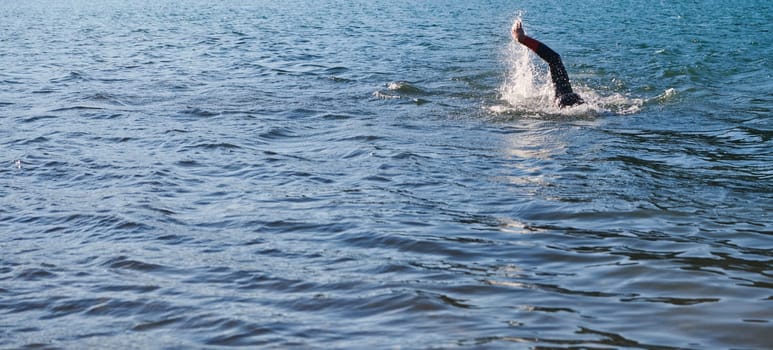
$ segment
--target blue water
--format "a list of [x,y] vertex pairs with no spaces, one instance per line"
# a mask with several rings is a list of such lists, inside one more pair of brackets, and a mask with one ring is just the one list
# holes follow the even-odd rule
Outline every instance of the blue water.
[[[760,0],[679,2],[437,1],[81,1],[25,1],[0,3],[0,275],[0,348],[82,349],[87,348],[416,348],[773,349],[773,170],[773,2]],[[509,38],[513,20],[522,19],[526,32],[561,53],[575,88],[589,103],[565,110],[554,107],[545,64]]]

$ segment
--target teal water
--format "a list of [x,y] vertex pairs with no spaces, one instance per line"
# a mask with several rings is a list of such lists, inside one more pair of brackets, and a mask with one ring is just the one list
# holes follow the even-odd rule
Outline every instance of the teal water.
[[[401,348],[768,349],[773,347],[773,153],[772,4],[767,1],[669,3],[665,2],[443,1],[235,1],[44,2],[34,1],[0,3],[0,284],[0,348]],[[560,52],[575,88],[589,103],[569,110],[553,107],[545,64],[510,39],[509,28],[518,17],[528,33]]]

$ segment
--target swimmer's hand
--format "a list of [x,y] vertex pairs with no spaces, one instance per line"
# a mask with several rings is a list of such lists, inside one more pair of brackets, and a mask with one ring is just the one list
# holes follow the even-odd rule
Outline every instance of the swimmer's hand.
[[512,33],[513,39],[521,43],[526,36],[524,31],[522,27],[522,24],[520,20],[517,20],[514,24],[512,28]]

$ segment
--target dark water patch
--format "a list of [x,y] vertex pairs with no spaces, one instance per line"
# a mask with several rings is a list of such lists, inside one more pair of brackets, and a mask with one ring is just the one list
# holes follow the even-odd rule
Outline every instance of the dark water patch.
[[[331,184],[336,181],[322,176],[317,176],[312,173],[305,172],[299,171],[283,171],[276,174],[283,180],[280,184],[285,185],[290,183],[299,181],[316,183],[323,184]],[[292,197],[287,198],[292,201],[295,199]],[[305,201],[303,198],[299,201]]]
[[[120,221],[110,227],[117,233],[121,233],[123,235],[131,235],[140,234],[152,231],[154,227],[145,223],[123,220]],[[121,240],[118,237],[117,240]]]
[[90,307],[83,313],[88,316],[109,316],[119,318],[139,316],[143,317],[147,317],[155,315],[162,315],[180,310],[182,309],[166,302],[141,298],[140,299],[128,300],[110,298]]
[[28,312],[35,312],[46,309],[50,305],[50,301],[41,301],[31,300],[22,298],[17,300],[14,302],[0,301],[0,310],[5,310],[5,313],[8,314]]
[[70,315],[84,312],[97,305],[103,304],[109,300],[108,298],[93,298],[91,299],[75,299],[77,300],[67,299],[59,300],[53,303],[48,309],[48,313],[40,318],[42,319],[53,319]]
[[36,94],[49,94],[54,93],[59,91],[56,89],[50,88],[52,89],[40,89],[32,91],[31,92],[31,93]]
[[99,214],[71,214],[66,211],[42,215],[22,215],[15,218],[14,222],[38,225],[48,234],[52,234],[56,233],[57,237],[66,233],[77,233],[87,241],[108,237],[115,239],[126,239],[147,232],[152,228],[145,224],[126,220],[118,216]]
[[120,256],[111,258],[100,264],[111,269],[122,270],[129,270],[145,272],[151,272],[165,270],[167,269],[167,267],[160,265],[149,263],[131,259],[126,256]]
[[422,155],[409,151],[401,151],[391,156],[392,159],[401,160],[425,160],[430,159],[429,157]]
[[261,225],[260,228],[255,229],[255,232],[291,233],[294,232],[306,232],[319,234],[332,233],[334,234],[343,232],[354,227],[352,223],[345,222],[325,223],[320,223],[301,221],[283,220],[267,221]]
[[77,106],[65,107],[59,108],[48,111],[51,112],[57,112],[76,111],[82,111],[97,110],[101,110],[105,108],[92,106],[75,105]]
[[191,131],[192,130],[176,129],[169,129],[171,130],[166,130],[162,133],[167,134],[181,134],[190,133]]
[[289,138],[298,137],[297,133],[291,129],[286,127],[274,127],[265,132],[258,135],[259,139],[272,140],[279,140]]
[[19,349],[38,349],[51,350],[55,350],[64,349],[64,348],[45,343],[41,343],[34,342],[26,344],[24,346]]
[[33,332],[40,331],[40,329],[35,327],[22,327],[14,330],[14,331],[23,333],[28,332]]
[[[193,239],[190,237],[183,236],[181,235],[170,234],[168,235],[164,235],[157,237],[157,240],[163,241],[164,243],[172,245],[177,245],[186,243],[191,241]],[[177,223],[183,223],[178,221],[177,221]]]
[[22,122],[26,123],[30,123],[39,121],[44,120],[61,118],[59,116],[51,115],[39,115],[37,116],[27,117],[22,119]]
[[97,142],[103,142],[107,144],[113,144],[118,143],[118,144],[122,143],[126,143],[131,142],[139,140],[138,139],[134,137],[120,136],[110,137],[98,136],[94,136],[96,137],[92,137],[92,141]]
[[283,112],[287,119],[300,119],[314,117],[320,114],[320,112],[316,110],[304,108],[297,108]]
[[54,84],[74,82],[87,82],[91,80],[88,74],[78,71],[72,71],[67,74],[63,76],[56,78],[51,79],[50,82]]
[[82,97],[82,100],[87,101],[92,101],[97,102],[104,103],[115,106],[125,106],[128,104],[121,100],[123,99],[116,95],[104,92],[98,93]]
[[197,276],[188,279],[183,282],[188,283],[192,283],[194,284],[203,283],[230,284],[242,279],[251,278],[253,272],[245,271],[233,271],[226,267],[209,267],[200,272]]
[[330,75],[338,75],[346,73],[350,71],[350,68],[349,68],[342,66],[338,66],[336,67],[329,67],[325,69],[324,73]]
[[331,120],[338,121],[351,119],[356,117],[355,116],[341,113],[325,113],[321,115],[320,114],[320,118],[327,120]]
[[[254,275],[249,278],[239,280],[232,282],[235,288],[246,290],[260,289],[269,290],[282,291],[286,293],[296,293],[313,290],[317,285],[317,284],[300,280],[294,280],[271,276],[259,275]],[[312,256],[312,258],[316,258],[316,256]]]
[[[203,272],[195,277],[185,281],[186,283],[195,284],[221,284],[226,286],[230,289],[252,290],[281,291],[284,293],[298,293],[312,291],[319,287],[317,284],[301,280],[284,278],[278,276],[274,276],[262,271],[232,271],[222,268],[210,268],[209,271]],[[259,257],[265,254],[258,254]]]
[[379,291],[368,298],[364,298],[351,295],[335,295],[317,294],[306,297],[300,297],[294,300],[290,300],[278,303],[278,306],[289,311],[320,312],[341,312],[350,317],[360,317],[409,309],[429,311],[443,309],[444,307],[438,305],[438,301],[431,297],[427,297],[408,291]]
[[195,160],[182,160],[177,162],[176,161],[175,165],[186,168],[199,168],[206,167],[206,164],[203,164]]
[[244,246],[261,245],[267,243],[267,240],[260,238],[252,238],[254,239],[249,239],[249,240],[239,245]]
[[348,136],[340,139],[337,141],[358,141],[366,143],[369,143],[377,141],[384,139],[384,137],[383,136],[375,135],[359,135],[355,136]]
[[42,143],[46,143],[50,141],[51,140],[47,137],[43,136],[39,136],[34,138],[23,140],[25,139],[21,139],[16,142],[17,143],[22,146],[27,145]]
[[353,82],[353,80],[342,77],[336,76],[329,76],[328,79],[334,82],[339,83],[346,83]]
[[563,348],[600,349],[608,349],[609,347],[640,348],[664,350],[674,350],[681,349],[681,347],[674,347],[660,346],[656,344],[642,343],[628,339],[618,334],[607,332],[596,331],[589,328],[581,328],[575,332],[577,337],[589,339],[578,339],[544,336],[536,336],[532,337],[528,336],[521,337],[517,336],[507,336],[485,337],[468,340],[459,340],[458,344],[464,346],[480,346],[497,345],[503,342],[507,346],[512,346],[518,344],[528,344],[536,348],[542,349]]
[[174,325],[186,320],[186,317],[172,317],[168,318],[164,318],[159,320],[151,321],[145,321],[132,327],[131,330],[138,332],[151,331],[157,329],[169,328]]
[[222,317],[212,314],[204,314],[189,318],[182,324],[182,328],[187,329],[216,329],[222,331],[232,329],[244,324],[244,321],[226,317]]
[[689,298],[659,297],[634,297],[632,298],[622,298],[621,301],[628,302],[638,302],[659,303],[663,303],[681,306],[687,306],[700,304],[705,303],[716,303],[721,300],[717,298],[699,298],[695,299]]
[[35,281],[54,278],[58,275],[45,269],[34,268],[32,269],[26,269],[18,273],[14,278],[29,281]]
[[181,116],[200,117],[202,118],[213,117],[221,115],[221,112],[212,111],[201,108],[195,107],[194,108],[188,107],[188,108],[177,113]]
[[398,251],[419,253],[420,254],[436,255],[452,257],[456,259],[463,259],[471,254],[471,252],[466,251],[461,247],[457,247],[441,239],[430,237],[415,237],[396,235],[373,234],[364,236],[357,235],[349,237],[345,240],[348,244],[365,248],[366,247],[375,246],[394,249]]
[[341,156],[342,159],[354,159],[367,157],[371,155],[373,153],[369,150],[365,149],[355,149]]
[[94,292],[106,292],[111,293],[120,292],[137,293],[139,294],[152,292],[157,290],[161,287],[154,285],[106,285],[104,286],[98,286],[93,289]]
[[[99,79],[94,79],[101,82],[111,83],[126,82],[130,81],[129,79],[119,78],[97,78]],[[112,96],[111,94],[106,94],[100,93],[100,94],[93,95],[98,98],[102,98]]]
[[208,345],[223,346],[265,346],[277,340],[275,339],[253,339],[272,333],[272,330],[266,327],[254,324],[250,325],[243,325],[225,334],[209,338],[204,343]]
[[204,143],[199,143],[185,147],[181,150],[192,150],[196,149],[211,150],[221,149],[226,150],[237,150],[242,148],[241,146],[225,142],[216,143],[202,142]]

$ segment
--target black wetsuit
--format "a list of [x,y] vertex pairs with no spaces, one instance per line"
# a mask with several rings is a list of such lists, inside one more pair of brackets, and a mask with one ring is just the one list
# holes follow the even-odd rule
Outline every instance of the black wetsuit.
[[541,42],[525,35],[520,42],[536,53],[541,58],[548,63],[551,77],[554,85],[556,99],[560,107],[570,106],[585,103],[580,96],[573,92],[568,75],[562,62],[560,55]]

